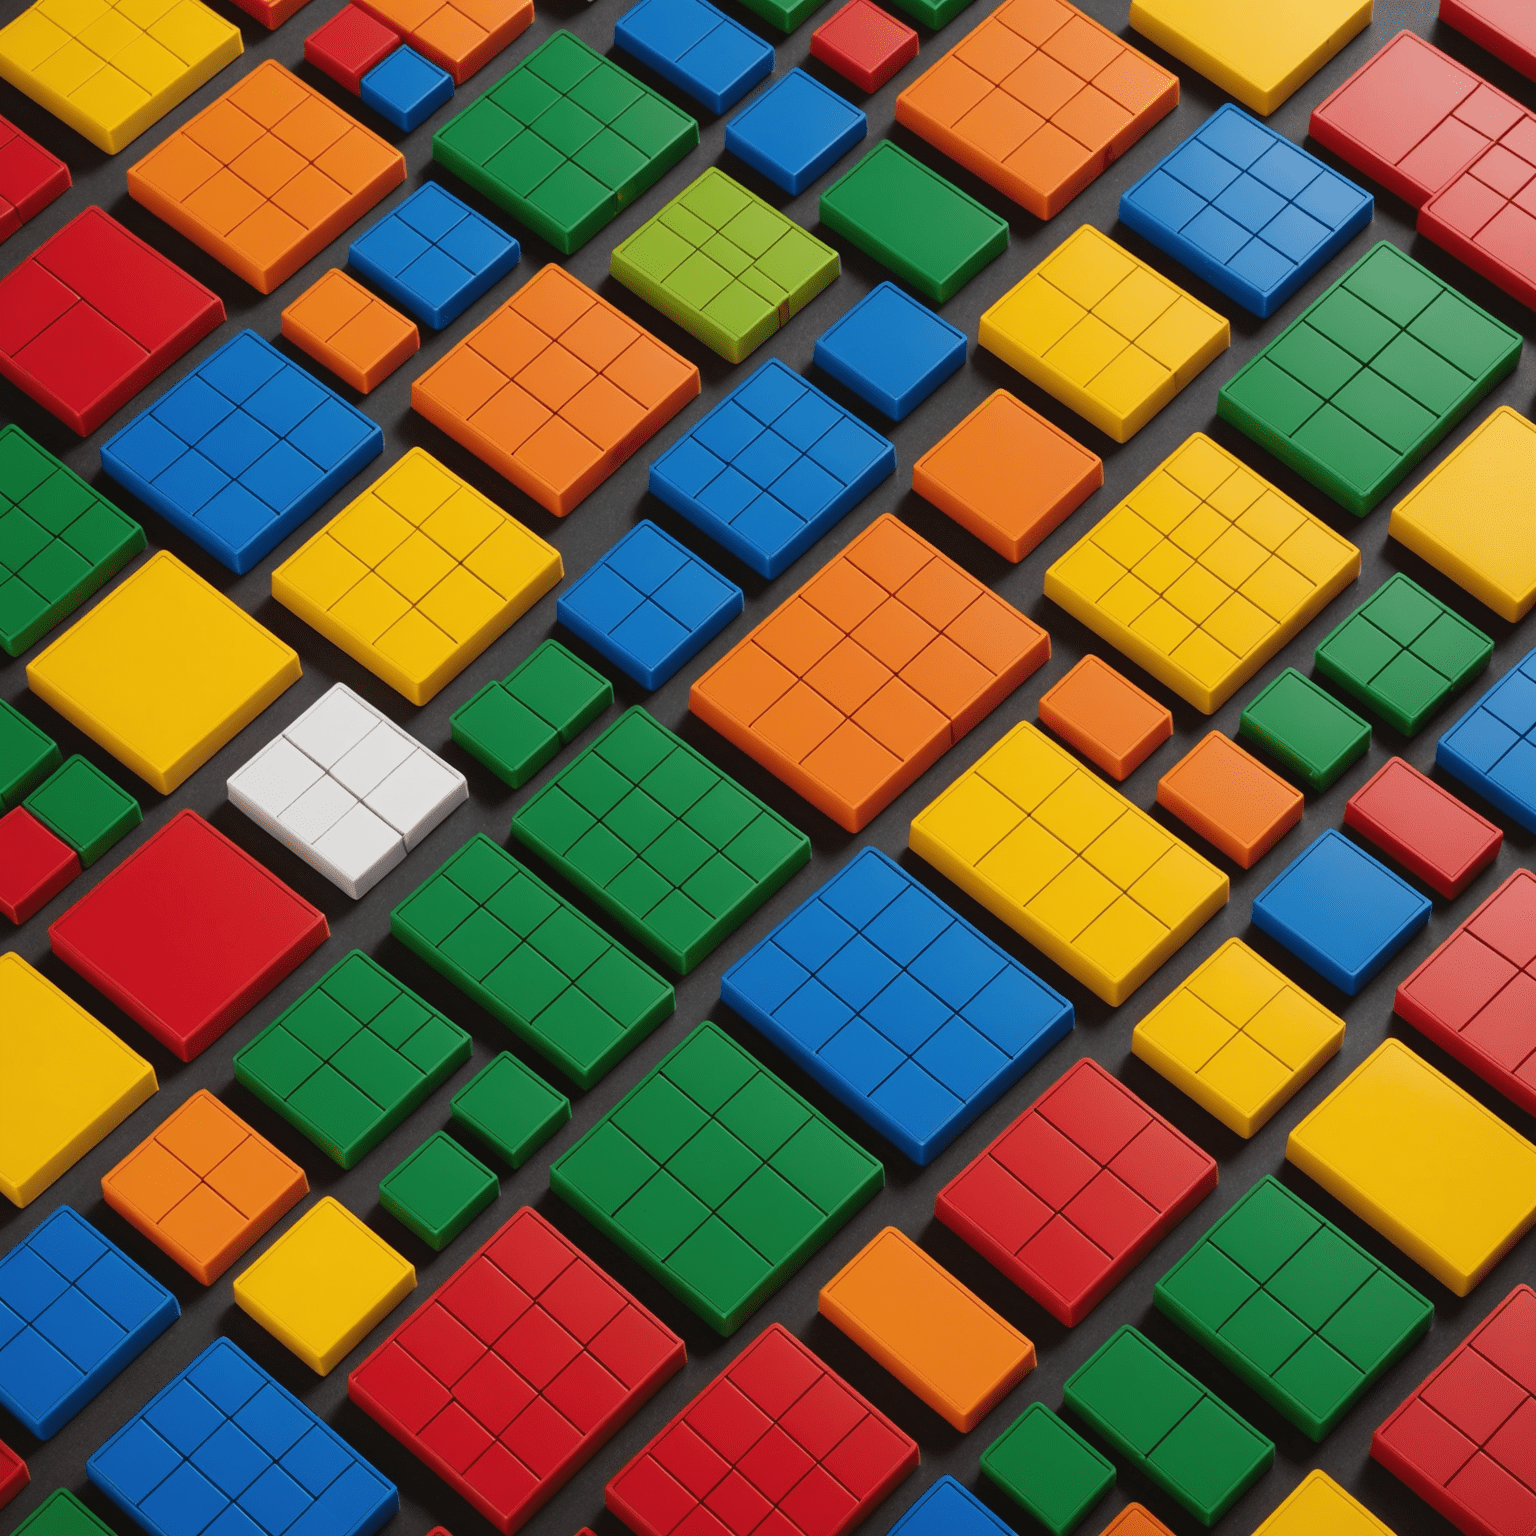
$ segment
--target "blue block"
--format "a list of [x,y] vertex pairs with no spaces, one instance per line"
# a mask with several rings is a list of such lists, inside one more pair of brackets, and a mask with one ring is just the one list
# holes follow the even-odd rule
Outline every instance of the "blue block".
[[1073,1005],[988,939],[880,851],[867,847],[723,975],[721,999],[919,1166],[928,1164],[1074,1027]]
[[1438,740],[1435,763],[1529,831],[1536,832],[1536,649],[1532,651],[1479,698],[1472,708]]
[[219,1337],[89,1459],[86,1470],[91,1481],[152,1536],[270,1536],[370,1536],[399,1510],[398,1490],[325,1423],[226,1338]]
[[61,1206],[0,1259],[0,1403],[40,1441],[52,1437],[181,1315],[175,1297],[69,1206]]
[[614,43],[716,114],[722,113],[772,71],[775,55],[771,46],[705,0],[641,0],[614,23]]
[[1373,196],[1229,102],[1120,197],[1119,219],[1253,314],[1266,318],[1373,219]]
[[649,471],[649,491],[762,576],[775,578],[896,470],[895,447],[776,358],[771,359],[654,462]]
[[242,330],[101,447],[102,466],[113,479],[237,574],[246,572],[384,450],[381,427],[250,330]]
[[359,92],[361,100],[404,132],[411,132],[454,96],[452,76],[408,46],[402,45],[361,78]]
[[800,69],[794,69],[777,81],[733,118],[726,128],[725,148],[790,194],[800,193],[867,135],[866,113]]
[[520,243],[437,184],[428,182],[349,245],[348,264],[406,310],[435,329],[443,329],[518,264]]
[[642,521],[610,549],[556,600],[558,621],[649,690],[657,689],[744,609],[743,591],[647,519]]
[[888,1536],[1016,1536],[1012,1529],[952,1476],[946,1475],[933,1484],[889,1531]]
[[1252,903],[1252,921],[1347,995],[1357,995],[1377,973],[1428,921],[1432,902],[1337,830],[1329,829],[1304,850]]
[[967,336],[935,314],[927,306],[890,282],[881,283],[815,340],[814,363],[894,421],[901,420],[965,363]]

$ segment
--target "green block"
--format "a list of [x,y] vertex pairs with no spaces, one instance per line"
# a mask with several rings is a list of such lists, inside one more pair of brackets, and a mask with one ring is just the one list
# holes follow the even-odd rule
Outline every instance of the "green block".
[[1117,1481],[1114,1467],[1043,1403],[1034,1402],[981,1455],[981,1471],[1055,1536],[1071,1532]]
[[434,1092],[472,1054],[470,1037],[359,950],[354,950],[234,1056],[236,1079],[309,1138],[344,1169],[352,1167]]
[[635,706],[525,803],[512,820],[511,833],[592,897],[614,920],[685,975],[811,858],[808,838],[640,708]]
[[897,7],[922,24],[933,30],[943,27],[970,4],[972,0],[895,0]]
[[1382,241],[1221,388],[1217,412],[1358,517],[1366,515],[1492,386],[1515,368],[1521,349],[1521,337],[1391,244]]
[[39,787],[23,802],[30,813],[78,854],[82,867],[89,867],[143,820],[138,801],[88,760],[78,755],[70,757]]
[[1209,1527],[1274,1464],[1275,1446],[1132,1326],[1124,1326],[1065,1382],[1065,1404],[1137,1468]]
[[674,1010],[673,988],[488,838],[476,836],[391,912],[391,933],[582,1088],[589,1088]]
[[111,1528],[90,1510],[70,1491],[60,1488],[43,1501],[15,1530],[14,1536],[116,1536]]
[[495,85],[437,131],[433,138],[433,158],[565,254],[571,255],[699,143],[698,122],[566,30],[560,30],[520,62]]
[[823,0],[742,0],[746,7],[785,34],[792,32],[818,8]]
[[838,253],[713,166],[612,251],[611,275],[733,364],[742,361],[832,282],[841,272]]
[[0,815],[18,806],[32,789],[45,780],[59,765],[62,759],[58,746],[49,736],[6,701],[0,699]]
[[1272,1177],[1264,1177],[1154,1287],[1154,1304],[1315,1442],[1324,1439],[1373,1384],[1429,1329],[1434,1311],[1428,1301]]
[[884,1167],[714,1025],[703,1023],[550,1168],[550,1187],[719,1332],[728,1337],[884,1185]]
[[820,197],[820,217],[825,226],[846,238],[935,303],[945,302],[1008,247],[1008,225],[1004,220],[888,140],[883,140]]
[[500,1186],[494,1173],[447,1134],[439,1130],[379,1182],[380,1200],[383,1207],[430,1247],[439,1253],[497,1198]]
[[1286,668],[1242,710],[1238,734],[1265,747],[1294,775],[1315,791],[1322,792],[1367,751],[1371,735],[1368,723],[1294,668]]
[[455,1122],[501,1156],[514,1169],[518,1168],[571,1117],[570,1101],[510,1053],[498,1055],[451,1098],[450,1109]]

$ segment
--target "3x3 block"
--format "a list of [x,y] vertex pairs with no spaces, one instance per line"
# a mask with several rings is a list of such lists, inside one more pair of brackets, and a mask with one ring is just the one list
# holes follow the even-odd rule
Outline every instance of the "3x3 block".
[[1469,711],[1440,738],[1436,750],[1436,764],[1528,830],[1536,830],[1536,650],[1532,650],[1484,694]]

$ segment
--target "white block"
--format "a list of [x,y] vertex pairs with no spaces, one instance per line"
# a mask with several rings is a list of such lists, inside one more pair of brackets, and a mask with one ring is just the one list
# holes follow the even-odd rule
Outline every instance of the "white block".
[[366,804],[401,834],[407,849],[413,848],[453,810],[467,799],[467,781],[425,748],[418,748],[364,799]]
[[346,686],[337,684],[284,731],[284,737],[327,771],[371,731],[382,717]]
[[403,861],[407,850],[401,836],[361,803],[354,805],[340,821],[314,843],[315,865],[353,899],[360,898],[387,873]]

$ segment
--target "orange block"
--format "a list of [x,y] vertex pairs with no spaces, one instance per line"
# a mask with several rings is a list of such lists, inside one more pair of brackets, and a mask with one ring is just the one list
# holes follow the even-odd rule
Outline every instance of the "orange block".
[[358,391],[367,394],[420,348],[417,326],[340,269],[331,268],[281,312],[283,336]]
[[268,294],[351,225],[405,178],[404,156],[274,60],[267,59],[127,171],[129,195],[261,292]]
[[1102,459],[1005,390],[997,390],[914,463],[912,488],[998,553],[1017,564],[1103,483]]
[[856,833],[1050,657],[1050,636],[889,513],[880,517],[691,686],[689,709],[844,828]]
[[355,0],[360,8],[396,30],[411,47],[445,69],[460,86],[528,27],[534,18],[533,0]]
[[946,1420],[962,1432],[970,1431],[1037,1363],[1033,1344],[895,1227],[885,1228],[819,1291],[819,1311]]
[[1064,0],[1007,0],[896,98],[896,119],[1041,219],[1050,219],[1179,102],[1179,79]]
[[1213,731],[1158,781],[1157,801],[1242,868],[1251,868],[1303,817],[1303,794],[1219,731]]
[[1040,720],[1076,750],[1118,782],[1128,777],[1154,750],[1173,735],[1173,718],[1170,711],[1094,654],[1088,654],[1039,699]]
[[412,383],[412,406],[557,517],[566,515],[700,391],[699,369],[557,265],[546,265],[480,325]]
[[202,1284],[210,1285],[308,1192],[305,1171],[257,1133],[206,1089],[197,1091],[145,1141],[102,1178],[102,1192],[108,1204]]
[[1173,1532],[1140,1504],[1130,1503],[1104,1529],[1099,1536],[1173,1536]]

